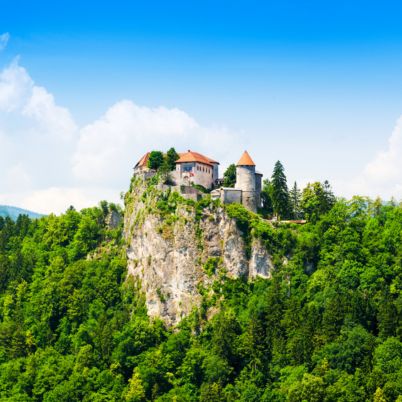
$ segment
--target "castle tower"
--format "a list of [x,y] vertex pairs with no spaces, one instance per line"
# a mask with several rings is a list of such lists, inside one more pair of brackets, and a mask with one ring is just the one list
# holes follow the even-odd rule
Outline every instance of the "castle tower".
[[251,211],[256,212],[257,210],[258,200],[260,197],[261,186],[260,182],[261,180],[259,176],[259,194],[257,194],[256,181],[256,168],[255,164],[251,158],[247,151],[245,151],[236,166],[236,183],[235,188],[242,190],[242,204]]

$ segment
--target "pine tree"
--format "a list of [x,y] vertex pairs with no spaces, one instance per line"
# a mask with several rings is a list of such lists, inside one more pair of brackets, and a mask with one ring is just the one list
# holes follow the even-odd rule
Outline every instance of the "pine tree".
[[272,190],[271,194],[273,205],[274,214],[278,216],[278,218],[288,218],[290,214],[290,202],[287,181],[284,171],[284,168],[280,161],[277,161],[275,165],[273,173],[271,182]]
[[336,201],[336,197],[334,195],[332,191],[332,189],[328,181],[329,180],[325,180],[323,184],[324,196],[325,206],[325,210],[328,211],[333,207]]
[[168,170],[171,171],[175,170],[176,166],[176,162],[179,158],[179,156],[175,149],[173,147],[169,149],[166,154],[166,162]]
[[301,219],[302,217],[302,213],[300,204],[301,200],[301,193],[297,186],[297,184],[295,181],[293,187],[290,193],[290,201],[292,212],[293,219]]

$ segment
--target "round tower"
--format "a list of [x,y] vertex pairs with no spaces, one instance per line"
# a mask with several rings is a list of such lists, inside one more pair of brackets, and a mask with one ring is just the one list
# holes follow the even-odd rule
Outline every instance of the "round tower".
[[257,208],[256,180],[256,169],[255,164],[251,158],[247,151],[245,151],[236,166],[236,183],[235,188],[242,190],[242,204],[251,211],[256,212]]

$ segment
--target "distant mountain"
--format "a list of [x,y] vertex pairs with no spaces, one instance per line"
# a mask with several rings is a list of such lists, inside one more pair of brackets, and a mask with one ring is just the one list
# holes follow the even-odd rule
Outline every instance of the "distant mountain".
[[30,211],[15,207],[9,206],[0,205],[0,217],[9,217],[14,220],[18,218],[18,216],[22,214],[27,215],[31,218],[39,218],[43,216],[43,215]]

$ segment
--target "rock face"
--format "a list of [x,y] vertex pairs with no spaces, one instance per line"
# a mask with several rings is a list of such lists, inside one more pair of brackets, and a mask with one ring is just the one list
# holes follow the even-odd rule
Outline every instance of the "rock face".
[[259,241],[255,240],[251,243],[251,251],[247,252],[247,248],[241,232],[233,219],[229,218],[222,207],[207,207],[197,214],[196,207],[183,203],[178,203],[171,214],[162,214],[157,211],[158,200],[167,188],[163,186],[155,186],[150,190],[144,181],[136,180],[128,197],[125,218],[125,235],[127,243],[128,273],[139,279],[145,295],[149,315],[161,317],[167,325],[175,325],[202,301],[199,291],[199,285],[206,287],[213,282],[218,272],[225,270],[227,276],[254,278],[258,276],[269,278],[273,269],[271,258],[267,250]]

